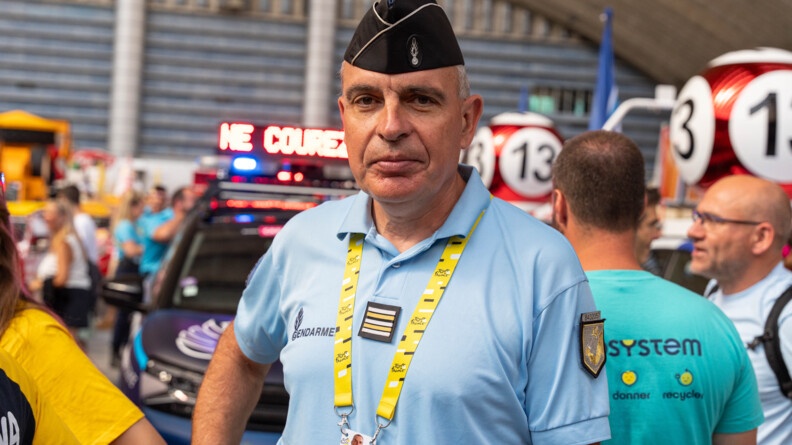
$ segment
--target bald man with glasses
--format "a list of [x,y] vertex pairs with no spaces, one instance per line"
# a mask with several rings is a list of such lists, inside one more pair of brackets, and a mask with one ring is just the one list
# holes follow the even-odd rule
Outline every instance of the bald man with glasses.
[[[693,243],[691,271],[711,279],[706,294],[734,323],[746,347],[756,374],[765,421],[758,429],[757,444],[792,444],[792,400],[782,393],[779,382],[766,356],[763,335],[767,318],[776,300],[788,291],[792,291],[792,273],[783,266],[782,251],[790,234],[792,219],[790,199],[781,187],[763,179],[745,175],[735,175],[720,180],[709,188],[693,213],[693,224],[687,232]],[[778,319],[778,334],[783,361],[788,370],[792,364],[792,304],[785,306]]]

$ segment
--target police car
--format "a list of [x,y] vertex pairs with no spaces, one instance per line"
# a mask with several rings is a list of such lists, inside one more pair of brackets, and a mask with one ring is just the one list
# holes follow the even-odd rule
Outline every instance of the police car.
[[[234,156],[227,174],[219,173],[220,178],[212,181],[172,242],[152,283],[149,302],[142,302],[143,285],[138,277],[120,277],[104,285],[103,296],[108,303],[144,314],[140,323],[133,323],[133,336],[122,356],[119,387],[141,407],[150,421],[170,444],[190,444],[192,414],[199,387],[219,337],[232,320],[248,276],[258,259],[267,251],[275,235],[291,217],[324,201],[357,193],[345,159],[339,157],[338,162],[318,159],[313,155],[281,155],[269,153],[258,156],[247,151],[245,156]],[[265,381],[260,400],[248,422],[242,443],[275,444],[284,426],[288,407],[288,395],[283,386],[283,377],[281,365],[276,361]]]

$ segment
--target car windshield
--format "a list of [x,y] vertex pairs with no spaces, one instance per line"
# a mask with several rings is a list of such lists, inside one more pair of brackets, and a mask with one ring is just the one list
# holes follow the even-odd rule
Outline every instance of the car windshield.
[[198,227],[187,252],[172,299],[173,305],[178,308],[225,313],[234,313],[236,309],[248,276],[255,264],[271,245],[274,234],[262,234],[260,227],[231,224],[217,224]]

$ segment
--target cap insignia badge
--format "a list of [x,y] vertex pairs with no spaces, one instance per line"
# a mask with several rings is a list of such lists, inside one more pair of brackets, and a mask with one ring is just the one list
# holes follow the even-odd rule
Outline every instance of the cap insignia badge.
[[416,36],[411,36],[409,39],[409,48],[410,62],[411,66],[416,67],[416,68],[420,65],[421,61],[421,55],[418,43]]

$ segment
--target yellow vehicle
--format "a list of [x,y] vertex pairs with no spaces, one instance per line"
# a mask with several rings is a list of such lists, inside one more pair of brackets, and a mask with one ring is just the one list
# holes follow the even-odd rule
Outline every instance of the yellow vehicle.
[[[72,159],[70,124],[64,120],[47,119],[21,110],[13,110],[0,113],[0,168],[5,180],[5,195],[19,250],[25,264],[25,275],[26,281],[32,278],[41,259],[48,249],[49,234],[41,216],[41,212],[54,187],[65,179],[66,163]],[[84,200],[81,204],[82,211],[93,217],[102,232],[97,238],[100,249],[100,262],[105,268],[109,253],[107,229],[113,208],[111,202],[101,196],[99,200]]]
[[39,201],[47,199],[49,188],[56,178],[54,168],[58,159],[66,160],[70,153],[71,145],[70,125],[68,121],[47,119],[18,109],[0,113],[0,169],[5,175],[7,201]]

